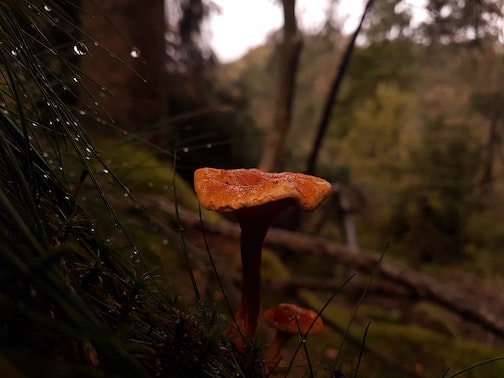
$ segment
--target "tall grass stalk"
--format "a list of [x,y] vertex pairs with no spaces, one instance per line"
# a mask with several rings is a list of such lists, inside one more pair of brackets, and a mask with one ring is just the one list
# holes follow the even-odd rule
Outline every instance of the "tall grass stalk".
[[482,361],[479,362],[469,366],[456,372],[452,374],[448,375],[450,368],[446,368],[448,369],[443,373],[442,378],[453,378],[465,373],[469,371],[488,364],[493,363],[497,361],[504,360],[504,357],[496,357],[498,358],[494,358]]
[[380,255],[378,260],[374,267],[370,277],[360,297],[358,302],[355,307],[350,320],[348,323],[344,333],[341,339],[339,347],[337,350],[337,354],[334,361],[332,371],[335,371],[337,365],[340,361],[341,355],[341,351],[346,342],[346,338],[349,333],[351,327],[359,309],[364,300],[369,289],[372,283],[375,276],[377,275],[380,264],[388,248],[388,242]]

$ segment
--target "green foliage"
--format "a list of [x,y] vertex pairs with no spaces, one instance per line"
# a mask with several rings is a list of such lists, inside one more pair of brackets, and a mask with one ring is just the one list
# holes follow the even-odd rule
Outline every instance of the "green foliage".
[[[417,306],[411,311],[406,312],[402,309],[380,311],[374,307],[364,304],[359,310],[356,320],[349,333],[349,339],[340,352],[345,356],[341,369],[343,374],[353,374],[360,351],[357,341],[361,339],[367,321],[371,322],[367,334],[363,362],[359,371],[360,376],[393,377],[404,377],[406,373],[397,366],[390,366],[384,361],[378,356],[388,356],[406,368],[426,376],[440,376],[448,369],[452,374],[473,364],[495,358],[504,352],[464,339],[451,323],[453,320],[448,313],[432,305],[426,304]],[[327,325],[340,330],[345,329],[354,310],[343,305],[330,304],[325,310],[323,315]],[[470,370],[463,376],[476,377],[499,376],[503,374],[504,364],[498,360]],[[306,291],[301,296],[315,308],[320,308],[323,304],[314,294]],[[327,349],[338,348],[339,338],[327,339]],[[420,324],[411,324],[409,317],[420,320]]]
[[455,0],[443,1],[432,0],[427,2],[426,8],[431,22],[426,22],[422,25],[422,29],[424,36],[432,44],[464,43],[469,42],[477,43],[489,36],[493,35],[497,32],[488,21],[498,16],[500,12],[497,4],[494,0],[476,1],[457,1]]
[[364,33],[367,39],[374,42],[386,41],[390,39],[397,40],[403,40],[408,38],[411,33],[410,28],[412,13],[408,6],[405,6],[401,0],[386,0],[382,1],[374,2],[369,16],[366,20],[364,25]]
[[[122,183],[127,187],[129,192],[133,193],[139,198],[146,197],[150,195],[161,194],[167,199],[173,201],[177,200],[179,204],[183,207],[193,211],[198,211],[198,203],[192,187],[176,173],[172,166],[172,162],[164,162],[157,159],[155,155],[146,148],[141,146],[136,146],[132,143],[116,141],[101,140],[97,143],[104,146],[102,156],[106,162],[107,166]],[[103,172],[106,176],[109,172]]]
[[[373,249],[391,240],[391,253],[416,266],[431,260],[443,263],[457,262],[460,256],[477,256],[475,249],[494,250],[499,243],[499,221],[485,229],[478,226],[479,214],[489,212],[488,217],[501,220],[496,207],[485,200],[489,193],[480,191],[480,183],[491,181],[494,197],[500,194],[502,163],[497,156],[501,120],[499,86],[502,80],[500,65],[503,54],[488,40],[476,50],[464,44],[451,44],[442,49],[416,43],[422,32],[416,32],[407,24],[409,8],[391,1],[377,5],[365,31],[376,36],[370,43],[356,49],[340,97],[335,105],[334,120],[324,144],[319,166],[322,177],[356,187],[365,197],[367,205],[355,218],[361,246]],[[306,37],[297,84],[298,90],[292,130],[288,140],[287,169],[301,170],[312,139],[312,135],[328,89],[328,77],[332,77],[343,42],[319,35]],[[253,99],[249,106],[258,124],[268,125],[268,108],[272,106],[271,79],[271,68],[267,63],[273,58],[268,48],[262,47],[253,51],[248,59],[226,66],[226,70],[233,69],[233,81]],[[375,22],[392,9],[398,12],[388,24]],[[395,24],[407,33],[393,38],[387,31]],[[491,125],[496,125],[496,133],[490,143]],[[457,33],[464,21],[459,26],[453,25],[452,32]],[[373,29],[373,25],[382,27],[382,31]]]

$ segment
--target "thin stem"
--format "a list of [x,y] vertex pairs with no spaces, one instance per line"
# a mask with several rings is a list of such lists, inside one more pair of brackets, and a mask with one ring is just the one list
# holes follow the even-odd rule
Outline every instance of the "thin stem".
[[276,361],[282,349],[287,342],[293,335],[293,334],[280,331],[277,330],[276,336],[272,342],[265,351],[265,357],[266,361],[271,363]]
[[263,219],[258,219],[252,216],[244,218],[240,217],[240,225],[242,230],[241,237],[242,285],[242,295],[240,304],[236,314],[236,321],[243,337],[247,340],[254,335],[257,325],[257,320],[260,312],[261,292],[261,270],[262,248],[265,236],[269,227],[270,222]]
[[[280,213],[288,207],[292,205],[292,199],[288,198],[252,207],[239,209],[235,213],[241,228],[241,237],[240,241],[241,249],[242,273],[242,295],[240,304],[236,313],[235,319],[238,330],[232,328],[229,333],[235,335],[234,344],[239,349],[244,349],[244,343],[252,338],[255,332],[260,311],[261,299],[261,268],[262,248],[266,234],[271,224],[276,217]],[[237,337],[237,332],[241,337]]]

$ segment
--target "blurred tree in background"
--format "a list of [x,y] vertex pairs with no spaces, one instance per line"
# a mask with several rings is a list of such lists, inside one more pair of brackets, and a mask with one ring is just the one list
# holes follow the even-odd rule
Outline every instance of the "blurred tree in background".
[[235,97],[215,83],[215,70],[216,61],[210,48],[200,36],[201,23],[210,12],[212,5],[200,0],[166,2],[157,0],[141,3],[137,1],[125,2],[110,1],[98,3],[84,1],[82,5],[82,33],[84,41],[91,36],[102,36],[98,47],[91,39],[86,42],[89,54],[80,62],[85,90],[81,91],[80,98],[89,110],[86,114],[92,118],[98,117],[108,128],[99,128],[119,135],[128,131],[144,142],[153,144],[161,151],[169,149],[177,149],[177,168],[187,180],[192,181],[192,173],[204,160],[207,165],[230,167],[254,165],[254,156],[244,147],[245,141],[255,141],[258,137],[250,118],[238,114],[243,100]]
[[[455,261],[473,247],[473,240],[468,239],[483,202],[487,202],[489,190],[494,193],[499,187],[495,180],[502,168],[500,153],[500,127],[499,85],[501,81],[502,47],[499,40],[502,11],[497,1],[426,2],[425,7],[398,0],[376,2],[367,17],[339,97],[334,105],[334,115],[319,159],[320,175],[359,187],[366,196],[369,205],[365,213],[358,217],[360,240],[371,249],[397,237],[391,248],[402,252],[404,258],[419,267],[417,252],[406,252],[418,245],[414,236],[422,211],[427,207],[432,214],[432,236],[425,237],[429,242],[424,261]],[[316,126],[313,122],[320,114],[329,89],[326,77],[331,77],[345,42],[343,37],[329,37],[321,34],[307,36],[297,78],[299,87],[291,132],[286,147],[285,168],[298,170],[311,147],[310,142]],[[263,62],[270,56],[265,48],[252,52],[247,58],[249,64],[237,80],[240,86],[247,88],[249,81],[245,73],[254,72],[255,77],[264,77],[264,82],[271,73]],[[268,125],[258,107],[253,102],[257,125]],[[266,86],[254,90],[254,95],[268,96]],[[480,183],[494,183],[484,191]]]

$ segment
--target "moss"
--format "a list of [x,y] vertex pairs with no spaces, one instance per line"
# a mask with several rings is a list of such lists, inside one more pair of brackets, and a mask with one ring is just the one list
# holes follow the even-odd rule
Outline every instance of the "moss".
[[[427,376],[440,376],[449,366],[452,373],[473,364],[503,355],[504,351],[498,351],[486,346],[460,338],[454,338],[439,334],[427,329],[413,325],[395,325],[379,323],[374,323],[368,335],[367,343],[369,347],[379,351],[410,367],[422,372]],[[504,375],[504,364],[498,362],[466,372],[465,377],[495,377]]]
[[413,307],[410,315],[415,323],[444,335],[448,336],[456,337],[460,336],[460,333],[456,327],[454,322],[456,317],[448,311],[433,304],[425,302],[420,302]]
[[399,309],[391,310],[387,310],[377,307],[373,306],[361,305],[359,312],[360,316],[363,317],[373,319],[373,321],[377,321],[391,323],[400,323],[404,321],[404,317],[402,313]]
[[157,267],[161,265],[164,269],[168,269],[167,273],[171,274],[175,273],[181,269],[181,262],[180,258],[179,247],[175,248],[167,242],[159,232],[158,230],[154,229],[150,230],[140,224],[130,222],[130,223],[124,225],[127,233],[131,239],[135,241],[137,249],[140,251],[145,263],[150,266]]
[[264,279],[280,280],[285,280],[290,279],[291,275],[289,271],[283,263],[276,253],[264,247],[262,258],[262,275]]
[[[365,345],[370,350],[397,362],[405,367],[429,377],[434,376],[441,376],[448,368],[451,374],[477,363],[504,356],[504,350],[500,350],[460,337],[454,326],[450,324],[450,316],[435,306],[425,303],[421,303],[412,311],[426,317],[428,321],[423,325],[435,323],[434,329],[398,321],[397,313],[393,312],[387,316],[387,312],[383,310],[379,311],[362,305],[348,335],[354,340],[361,340],[364,330],[369,318],[373,317],[366,339]],[[384,377],[403,377],[405,373],[397,373],[384,362],[369,352],[364,351],[360,372],[363,376]],[[354,309],[346,307],[329,304],[322,315],[328,328],[346,329]],[[504,361],[495,361],[464,372],[464,377],[478,378],[504,376]],[[354,367],[359,350],[358,346],[347,341],[342,351],[343,360],[342,365],[347,366],[344,371],[350,371]],[[300,292],[300,297],[314,308],[321,308],[325,302],[312,292],[304,290]],[[325,339],[327,350],[337,350],[342,339],[333,337],[333,339]],[[442,325],[443,332],[438,332],[437,328]]]
[[[331,304],[324,309],[324,311],[322,314],[323,318],[328,320],[340,329],[344,329],[347,325],[351,318],[351,313],[349,309]],[[314,309],[314,310],[321,309],[325,304],[317,295],[312,292],[308,290],[300,290],[298,295],[302,300],[306,302],[308,306]]]
[[103,173],[107,174],[107,171],[112,171],[123,183],[128,188],[130,192],[136,195],[155,194],[162,194],[174,202],[175,196],[180,205],[194,211],[198,211],[198,203],[193,190],[186,181],[176,174],[171,164],[160,160],[150,152],[132,144],[127,144],[119,143],[111,144],[106,141],[101,141],[100,145],[107,145],[107,147],[102,149],[102,157],[107,165],[107,170]]

